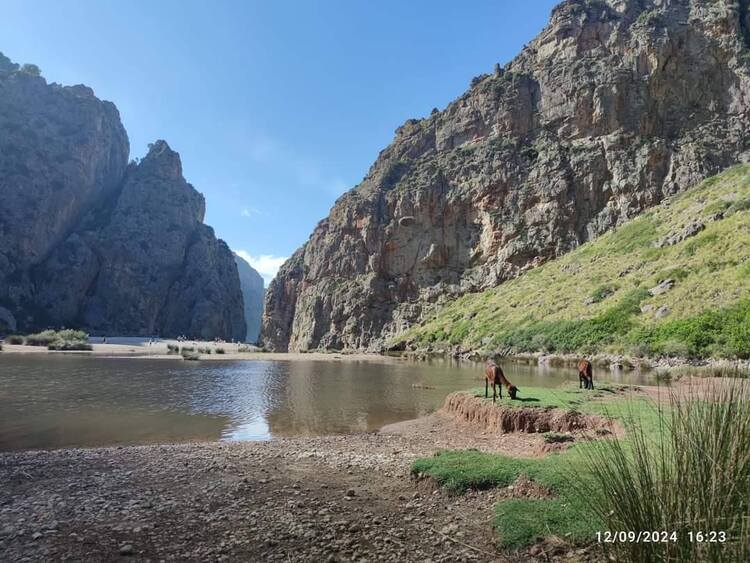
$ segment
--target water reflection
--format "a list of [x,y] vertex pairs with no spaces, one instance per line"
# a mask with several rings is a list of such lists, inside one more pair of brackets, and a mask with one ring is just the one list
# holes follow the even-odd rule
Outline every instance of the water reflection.
[[[437,360],[430,363],[322,361],[225,361],[185,362],[169,359],[97,358],[57,355],[27,356],[0,354],[0,450],[207,440],[262,440],[276,436],[307,435],[371,431],[385,424],[424,415],[439,407],[449,392],[483,385],[482,367]],[[568,380],[577,381],[576,370],[509,364],[503,366],[509,378],[522,389],[529,386],[555,387]],[[649,379],[626,372],[620,375],[603,372],[595,373],[595,380],[616,380],[633,383],[648,383]]]

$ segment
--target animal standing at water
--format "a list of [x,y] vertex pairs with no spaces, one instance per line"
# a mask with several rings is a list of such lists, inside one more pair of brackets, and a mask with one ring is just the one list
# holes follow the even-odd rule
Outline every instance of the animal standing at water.
[[499,386],[499,396],[502,400],[502,385],[506,386],[511,399],[516,399],[518,388],[511,383],[505,376],[500,366],[489,360],[485,365],[485,398],[488,398],[488,389],[490,384],[492,384],[493,392],[493,402],[496,402],[496,386]]
[[590,389],[594,389],[593,382],[592,364],[587,360],[582,360],[578,362],[579,384],[579,388]]

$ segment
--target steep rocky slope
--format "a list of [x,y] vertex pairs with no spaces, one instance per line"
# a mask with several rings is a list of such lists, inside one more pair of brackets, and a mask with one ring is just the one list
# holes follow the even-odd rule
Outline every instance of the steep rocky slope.
[[740,165],[666,200],[662,204],[589,243],[522,276],[481,293],[466,295],[439,310],[431,319],[397,337],[406,347],[472,350],[488,352],[510,349],[516,352],[623,352],[629,354],[732,357],[750,358],[750,165]]
[[262,277],[249,263],[239,256],[235,254],[235,261],[239,272],[240,282],[244,300],[244,312],[247,328],[247,332],[245,340],[252,343],[257,342],[260,332],[265,292],[264,281]]
[[86,86],[62,87],[21,69],[0,54],[0,307],[7,330],[31,330],[48,326],[76,326],[98,333],[138,335],[189,335],[199,337],[244,338],[245,327],[239,279],[231,251],[203,222],[205,207],[203,196],[183,179],[180,158],[163,140],[155,142],[142,162],[128,164],[129,143],[114,104],[98,100]]
[[723,168],[750,157],[750,64],[748,2],[732,0],[567,0],[554,9],[549,25],[511,62],[490,74],[474,78],[468,91],[442,111],[434,110],[428,118],[408,121],[397,130],[395,140],[380,155],[360,185],[340,198],[301,249],[284,265],[267,291],[262,338],[274,349],[344,348],[376,348],[458,295],[493,287],[572,249]]

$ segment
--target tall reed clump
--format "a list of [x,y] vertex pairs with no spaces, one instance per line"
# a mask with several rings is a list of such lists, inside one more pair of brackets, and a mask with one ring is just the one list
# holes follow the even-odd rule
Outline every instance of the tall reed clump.
[[687,562],[712,561],[721,562],[750,561],[750,387],[742,380],[726,380],[714,386],[702,397],[672,395],[669,404],[658,408],[657,422],[645,423],[631,419],[626,436],[592,444],[585,449],[584,458],[592,480],[589,487],[578,487],[609,531],[664,531],[671,535],[664,542],[622,541],[604,544],[604,550],[611,551],[617,561],[674,561]]

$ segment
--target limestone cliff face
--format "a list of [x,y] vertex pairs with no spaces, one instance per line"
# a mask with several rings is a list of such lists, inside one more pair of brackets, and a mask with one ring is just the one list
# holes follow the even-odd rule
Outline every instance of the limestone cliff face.
[[247,326],[247,332],[245,340],[254,344],[259,339],[265,292],[264,281],[262,277],[249,263],[239,256],[235,254],[235,260],[239,274],[240,282],[242,290],[244,302],[244,313]]
[[9,329],[30,330],[51,326],[81,327],[96,333],[139,335],[188,335],[206,338],[244,338],[245,327],[239,279],[230,249],[203,222],[205,207],[204,197],[183,179],[180,158],[163,140],[155,142],[142,162],[128,164],[128,140],[114,105],[98,100],[89,88],[48,85],[43,78],[24,73],[3,57],[0,61],[0,305],[10,316]]
[[455,296],[496,285],[573,248],[732,163],[750,158],[750,40],[746,0],[567,0],[554,9],[549,25],[510,63],[488,75],[476,77],[467,92],[442,111],[434,110],[428,118],[409,121],[397,130],[395,140],[380,155],[361,184],[335,202],[329,217],[320,222],[307,242],[281,269],[267,291],[263,330],[263,342],[273,349],[348,348],[379,349],[393,335],[424,318],[433,308]]

